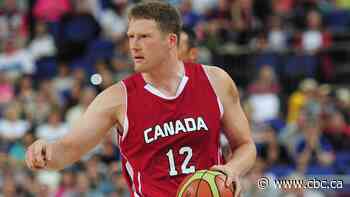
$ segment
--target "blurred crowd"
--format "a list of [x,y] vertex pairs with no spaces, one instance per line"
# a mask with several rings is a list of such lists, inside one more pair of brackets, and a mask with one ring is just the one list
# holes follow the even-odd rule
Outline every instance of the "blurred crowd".
[[[345,192],[327,194],[320,192],[306,193],[302,191],[284,192],[273,190],[262,192],[256,188],[257,178],[266,175],[276,177],[315,175],[350,175],[350,117],[350,8],[350,0],[168,0],[178,7],[183,17],[183,26],[193,29],[198,39],[199,63],[221,66],[232,76],[240,90],[243,107],[251,124],[253,137],[258,148],[258,159],[252,171],[245,177],[243,185],[247,196],[348,196]],[[46,171],[34,172],[28,170],[24,165],[25,148],[37,138],[54,140],[66,134],[75,122],[98,93],[132,73],[132,62],[128,54],[128,43],[125,34],[127,27],[126,11],[129,5],[139,1],[127,0],[0,0],[0,192],[1,197],[23,196],[86,197],[129,197],[126,184],[121,175],[118,147],[115,144],[115,133],[111,132],[102,143],[79,162],[59,172]]]

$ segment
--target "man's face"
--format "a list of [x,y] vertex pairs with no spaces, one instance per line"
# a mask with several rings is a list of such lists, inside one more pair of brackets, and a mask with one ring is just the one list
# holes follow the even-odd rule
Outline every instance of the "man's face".
[[134,63],[136,72],[146,72],[152,70],[156,66],[162,64],[166,59],[169,55],[171,45],[169,41],[167,36],[159,30],[157,23],[153,20],[145,19],[131,19],[129,22],[128,32],[127,33],[129,40],[129,45],[131,53]]
[[189,44],[188,46],[189,41],[189,37],[186,32],[181,32],[180,36],[180,40],[178,50],[178,58],[183,61],[188,62],[196,62],[198,58],[198,53],[197,48],[190,48]]
[[180,36],[180,40],[178,49],[178,53],[179,59],[183,60],[184,61],[189,61],[190,59],[190,52],[188,44],[188,39],[189,39],[187,34],[183,32],[181,32]]

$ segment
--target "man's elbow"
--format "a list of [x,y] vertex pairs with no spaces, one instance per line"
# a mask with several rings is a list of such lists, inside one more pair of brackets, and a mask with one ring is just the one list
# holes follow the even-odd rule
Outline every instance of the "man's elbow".
[[253,140],[250,140],[248,143],[250,147],[252,154],[251,152],[252,155],[252,157],[254,161],[254,164],[257,156],[257,151],[255,143]]
[[[255,162],[257,155],[257,151],[255,143],[253,140],[254,139],[246,139],[248,140],[243,141],[237,146],[233,149],[237,149],[243,148],[245,153],[249,155],[254,162]],[[236,150],[232,150],[234,151]]]

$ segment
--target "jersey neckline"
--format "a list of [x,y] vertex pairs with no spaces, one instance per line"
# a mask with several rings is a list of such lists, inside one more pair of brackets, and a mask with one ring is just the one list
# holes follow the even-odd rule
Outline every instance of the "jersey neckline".
[[155,87],[147,83],[144,79],[141,73],[140,72],[140,76],[145,85],[144,84],[144,89],[150,93],[156,96],[166,100],[174,100],[179,97],[184,90],[189,79],[188,74],[188,70],[183,62],[181,62],[184,68],[185,73],[180,82],[176,92],[175,96],[167,96],[165,95],[159,90]]

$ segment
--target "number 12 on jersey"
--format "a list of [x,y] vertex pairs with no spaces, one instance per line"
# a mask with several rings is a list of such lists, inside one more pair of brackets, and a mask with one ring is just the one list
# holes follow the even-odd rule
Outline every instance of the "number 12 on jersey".
[[[181,165],[181,173],[184,174],[194,173],[195,171],[195,167],[194,165],[188,166],[188,164],[192,157],[192,150],[190,147],[184,146],[186,147],[181,147],[179,151],[179,154],[184,155],[186,155],[184,160]],[[173,149],[170,149],[166,154],[168,158],[169,162],[169,175],[171,176],[175,176],[179,174],[177,170],[176,171],[176,166],[175,162]]]

